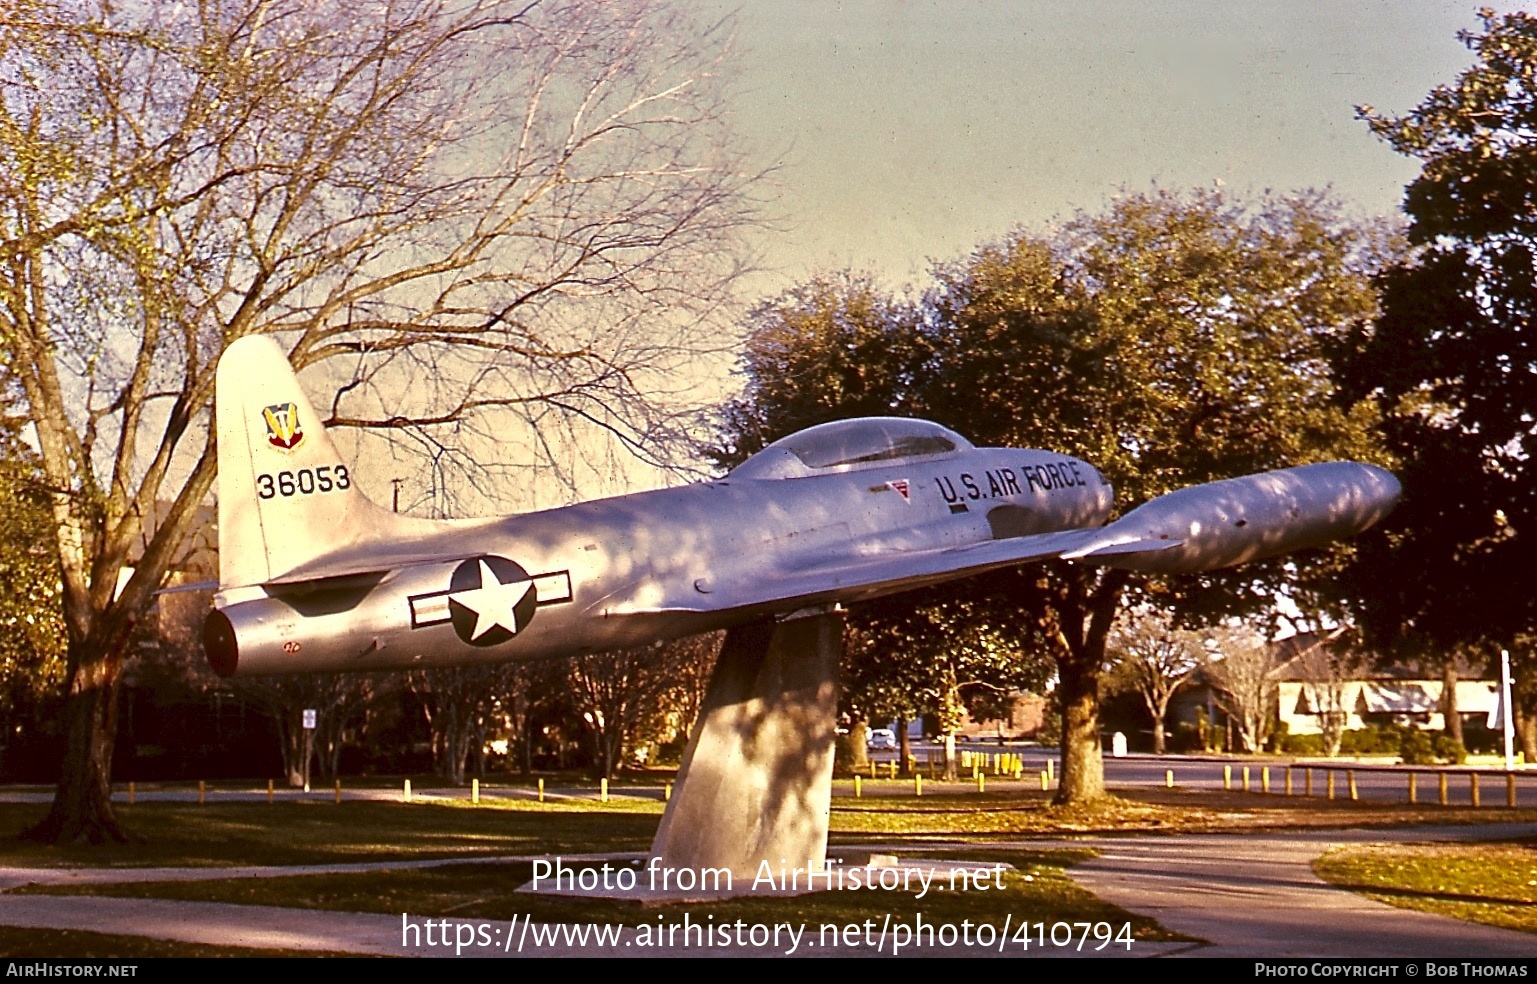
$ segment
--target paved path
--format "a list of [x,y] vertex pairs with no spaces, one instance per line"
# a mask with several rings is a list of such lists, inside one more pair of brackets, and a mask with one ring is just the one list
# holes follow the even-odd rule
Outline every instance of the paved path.
[[1167,929],[1210,941],[1211,945],[1190,951],[1192,955],[1246,957],[1537,957],[1537,936],[1392,907],[1328,885],[1312,872],[1312,861],[1336,845],[1394,841],[1473,840],[1533,836],[1537,826],[1509,824],[1395,830],[1173,836],[1097,842],[1101,855],[1069,870],[1074,879],[1106,901],[1155,918]]
[[[1102,856],[1071,869],[1074,878],[1103,899],[1159,920],[1165,927],[1210,943],[1134,944],[1130,956],[1334,957],[1405,956],[1499,958],[1537,956],[1537,937],[1389,907],[1328,886],[1312,875],[1311,861],[1333,845],[1381,841],[1462,840],[1533,835],[1535,825],[1486,825],[1405,830],[1155,836],[1077,841],[1097,845]],[[831,946],[812,924],[797,938],[791,925],[742,930],[669,909],[662,921],[679,927],[669,939],[655,939],[648,927],[629,927],[603,946],[591,934],[584,944],[575,935],[597,930],[511,921],[448,920],[448,945],[443,945],[443,921],[417,917],[85,896],[26,896],[0,894],[0,925],[68,929],[237,946],[390,955],[453,956],[463,938],[462,955],[548,956],[890,956],[900,933],[875,924],[852,945]],[[304,869],[119,869],[108,871],[0,868],[0,888],[27,883],[250,877],[407,865],[322,865]],[[936,944],[905,949],[903,955],[1042,956],[1039,946],[1023,952],[1016,946],[947,946]],[[1041,841],[1019,841],[1007,846],[1022,848],[1049,846]],[[1125,949],[1111,947],[1097,956],[1127,956]],[[1048,948],[1043,955],[1075,955]],[[416,867],[457,862],[414,862]]]

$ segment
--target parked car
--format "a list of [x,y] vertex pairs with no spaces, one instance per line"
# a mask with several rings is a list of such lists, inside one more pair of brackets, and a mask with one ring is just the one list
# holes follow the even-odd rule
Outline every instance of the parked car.
[[869,730],[867,737],[867,747],[878,749],[895,749],[897,745],[896,736],[891,729],[882,728]]

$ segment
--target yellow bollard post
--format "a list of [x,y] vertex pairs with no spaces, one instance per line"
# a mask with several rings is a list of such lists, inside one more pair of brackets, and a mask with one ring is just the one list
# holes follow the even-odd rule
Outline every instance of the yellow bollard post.
[[1048,780],[1054,780],[1054,760],[1048,758],[1046,761],[1046,769]]
[[1506,773],[1506,804],[1508,808],[1513,809],[1517,807],[1517,798],[1516,781],[1514,773]]
[[206,785],[205,781],[199,779],[198,786],[198,804],[202,806],[205,802]]
[[894,758],[889,764],[889,778],[893,780],[897,778],[898,774],[898,763]]
[[877,777],[876,771],[877,767],[877,763],[873,759],[869,761],[870,768],[870,778],[874,781]]
[[270,778],[267,783],[267,802],[271,805],[274,801],[274,782]]
[[128,786],[127,793],[129,805],[133,805],[136,800],[136,791],[134,781],[129,781]]
[[1262,792],[1267,794],[1271,793],[1270,772],[1269,766],[1264,766],[1261,771]]
[[1439,775],[1439,805],[1443,806],[1447,806],[1449,802],[1448,787],[1448,774],[1442,771]]
[[1305,769],[1305,796],[1311,798],[1313,795],[1313,769],[1309,767]]
[[1470,788],[1470,794],[1471,806],[1478,809],[1481,805],[1480,792],[1477,772],[1469,772]]
[[1328,799],[1333,800],[1335,797],[1335,771],[1331,769],[1326,771],[1326,784],[1327,788],[1326,795]]
[[1347,770],[1347,777],[1349,797],[1353,802],[1359,800],[1356,778],[1355,769]]
[[403,789],[403,801],[409,804],[412,800],[411,782],[408,778],[404,780]]
[[923,778],[921,774],[914,773],[914,786],[915,796],[921,797],[923,793]]
[[1294,789],[1293,766],[1287,765],[1285,773],[1285,796],[1291,796],[1294,794]]
[[979,771],[976,775],[977,787],[977,791],[981,793],[985,792],[985,774]]
[[664,783],[663,796],[664,802],[670,802],[673,785],[672,781]]
[[1407,789],[1407,795],[1408,803],[1412,805],[1417,804],[1417,774],[1413,771],[1408,772]]
[[862,777],[856,773],[854,776],[854,798],[862,798],[861,782]]
[[479,779],[472,779],[472,787],[471,794],[472,804],[478,805],[480,801]]
[[608,779],[605,777],[600,779],[600,802],[605,803],[609,802]]
[[1250,767],[1246,765],[1242,767],[1242,788],[1244,792],[1251,792],[1250,777]]
[[539,803],[545,803],[545,780],[541,778],[537,780],[537,794]]
[[336,804],[340,804],[342,801],[342,793],[341,782],[338,778],[334,783],[334,800]]
[[1171,769],[1167,769],[1165,778],[1166,780],[1166,788],[1172,789],[1175,785],[1174,778],[1174,771]]
[[1049,791],[1049,778],[1047,770],[1041,770],[1040,775],[1040,783],[1042,791]]
[[1223,774],[1224,790],[1232,790],[1232,769],[1230,765],[1223,765]]

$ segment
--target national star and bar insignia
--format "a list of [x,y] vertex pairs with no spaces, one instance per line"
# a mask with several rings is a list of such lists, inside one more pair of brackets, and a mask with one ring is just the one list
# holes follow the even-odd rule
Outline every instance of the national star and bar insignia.
[[452,572],[448,590],[409,596],[412,628],[423,628],[448,622],[461,641],[471,646],[486,647],[501,645],[526,630],[539,606],[570,601],[572,596],[569,571],[530,576],[521,565],[502,557],[488,555],[462,561]]

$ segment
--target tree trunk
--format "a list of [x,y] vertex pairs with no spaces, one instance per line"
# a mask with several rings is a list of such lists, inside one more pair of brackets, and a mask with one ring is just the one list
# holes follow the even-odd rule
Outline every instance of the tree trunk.
[[[1530,657],[1527,653],[1512,654],[1512,678],[1511,708],[1517,743],[1527,764],[1537,763],[1537,679],[1533,679]],[[1517,660],[1516,655],[1524,657]]]
[[903,775],[911,774],[916,768],[912,753],[911,740],[909,736],[908,720],[898,718],[897,721],[900,765]]
[[295,728],[288,728],[285,734],[284,745],[284,769],[287,783],[290,788],[302,788],[304,781],[304,765],[303,730]]
[[1462,724],[1457,702],[1457,687],[1458,677],[1455,654],[1447,657],[1443,669],[1443,683],[1442,706],[1444,718],[1444,733],[1461,745],[1464,740]]
[[1058,604],[1059,648],[1057,660],[1062,716],[1061,751],[1061,777],[1054,803],[1067,804],[1087,802],[1105,796],[1102,749],[1099,722],[1099,680],[1109,633],[1129,573],[1114,569],[1103,572],[1091,592],[1086,573],[1080,573]]
[[1061,778],[1054,802],[1061,804],[1076,803],[1092,800],[1104,795],[1102,751],[1099,729],[1099,663],[1075,657],[1059,661],[1059,684],[1063,718],[1061,740]]
[[518,741],[520,751],[519,758],[519,772],[524,777],[528,777],[532,771],[533,740],[532,717],[525,717],[523,726],[520,730]]
[[945,762],[944,779],[951,781],[957,780],[959,773],[959,766],[956,745],[956,733],[952,730],[944,732],[944,756]]
[[1166,742],[1164,718],[1160,716],[1155,719],[1153,727],[1153,750],[1155,755],[1162,756],[1166,753]]
[[111,802],[111,769],[117,731],[118,693],[124,654],[132,629],[131,621],[120,628],[105,645],[93,644],[93,639],[70,644],[71,671],[65,712],[68,723],[64,756],[52,806],[44,820],[24,833],[28,839],[55,844],[125,842],[131,839],[114,814]]
[[867,720],[862,714],[851,718],[848,733],[839,736],[840,758],[847,769],[854,774],[867,770],[869,761],[866,740]]

